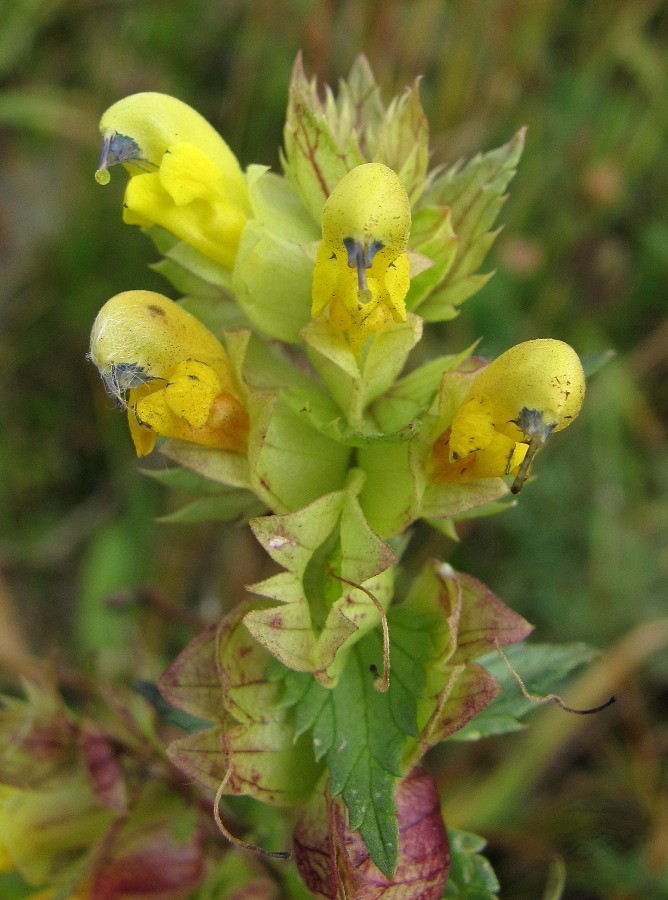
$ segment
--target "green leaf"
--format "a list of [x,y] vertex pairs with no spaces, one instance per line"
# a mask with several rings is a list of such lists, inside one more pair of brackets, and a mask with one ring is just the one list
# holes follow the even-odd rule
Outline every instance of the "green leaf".
[[292,73],[284,133],[285,154],[282,162],[286,176],[293,185],[315,222],[320,223],[324,203],[334,188],[347,172],[365,161],[359,147],[349,109],[344,109],[339,116],[333,96],[328,94],[325,108],[318,95],[316,79],[307,79],[303,67],[301,55],[297,55]]
[[587,379],[599,371],[616,356],[616,351],[611,349],[585,354],[581,358],[581,362]]
[[[355,646],[335,688],[328,690],[312,682],[295,709],[299,733],[311,728],[314,753],[325,760],[330,777],[330,793],[334,796],[341,796],[348,810],[350,830],[358,830],[376,866],[389,878],[397,863],[398,829],[393,792],[396,779],[402,774],[401,757],[406,735],[395,718],[389,693],[375,691],[370,666],[378,666],[382,654],[378,635],[369,635]],[[290,679],[302,679],[306,676],[290,675]]]
[[350,447],[361,447],[408,440],[414,436],[419,429],[419,421],[408,423],[391,432],[358,430],[349,424],[342,415],[340,410],[327,394],[319,390],[295,388],[281,395],[289,407],[319,432],[337,442]]
[[402,704],[414,708],[418,731],[417,740],[407,746],[407,761],[415,762],[432,746],[461,729],[491,703],[499,690],[496,679],[474,660],[482,655],[496,639],[502,646],[520,640],[532,629],[526,621],[503,604],[485,585],[468,575],[456,572],[448,565],[431,559],[414,581],[404,602],[392,608],[387,618],[390,629],[392,673],[390,694],[398,681],[403,690]]
[[401,534],[419,515],[419,504],[422,488],[419,474],[416,465],[413,442],[402,441],[382,444],[373,444],[358,450],[358,463],[367,475],[360,496],[360,503],[365,515],[371,526],[380,536],[386,538]]
[[191,714],[215,722],[214,726],[174,741],[168,748],[168,756],[177,768],[215,791],[224,777],[228,776],[227,793],[247,795],[274,806],[288,806],[303,801],[309,794],[321,774],[308,740],[296,736],[291,714],[280,701],[282,686],[267,676],[270,660],[269,653],[250,636],[242,621],[249,608],[247,604],[231,612],[216,629],[209,629],[192,641],[159,680],[159,689],[167,701]]
[[146,469],[140,470],[142,474],[156,481],[169,489],[182,491],[194,497],[215,496],[225,493],[227,489],[225,486],[204,477],[198,473],[178,466],[160,469]]
[[485,840],[475,835],[454,829],[448,829],[450,848],[450,867],[444,900],[496,900],[500,886],[497,878],[488,860],[479,853],[487,845]]
[[[564,645],[538,644],[532,645],[521,643],[504,651],[510,663],[522,678],[529,693],[540,696],[557,691],[572,672],[593,660],[598,653],[595,649],[580,643]],[[478,740],[483,737],[515,731],[523,727],[521,720],[538,705],[524,697],[514,677],[498,654],[494,652],[483,656],[479,661],[495,678],[501,686],[502,691],[492,704],[461,730],[451,737],[452,740]]]
[[182,299],[180,303],[186,310],[194,315],[219,338],[222,331],[229,330],[250,329],[251,324],[246,316],[239,306],[231,296],[220,294],[216,296],[200,294],[191,294]]
[[157,225],[142,229],[151,239],[160,253],[174,264],[169,271],[183,270],[179,277],[193,276],[199,281],[229,292],[232,284],[231,272],[218,263],[203,255],[193,247],[181,241]]
[[161,445],[160,452],[169,459],[209,480],[232,487],[245,488],[250,488],[250,476],[247,458],[240,454],[228,451],[205,447],[179,440],[169,440]]
[[221,496],[200,498],[168,514],[157,517],[156,521],[165,524],[190,524],[200,522],[220,521],[225,522],[244,521],[260,514],[267,509],[265,504],[248,491],[238,490],[231,490]]
[[211,721],[196,717],[174,706],[165,699],[159,691],[156,684],[152,682],[139,680],[133,683],[133,690],[147,700],[155,710],[161,720],[190,733],[200,731],[211,726]]
[[[377,130],[370,124],[368,132],[375,132],[373,140],[375,145],[370,150],[372,160],[383,163],[396,171],[407,192],[412,204],[416,203],[423,191],[427,172],[429,152],[428,144],[429,132],[428,122],[421,104],[419,92],[420,79],[416,79],[412,86],[401,95],[392,100],[384,114]],[[371,135],[366,138],[366,144],[371,144]],[[364,57],[359,57],[364,63],[368,66]]]

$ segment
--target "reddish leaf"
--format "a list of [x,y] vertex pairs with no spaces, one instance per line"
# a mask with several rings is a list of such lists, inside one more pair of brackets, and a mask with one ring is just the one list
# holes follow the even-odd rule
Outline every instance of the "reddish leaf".
[[216,655],[216,634],[217,626],[213,625],[192,639],[172,664],[158,680],[157,687],[168,702],[193,716],[212,721],[221,719],[224,715],[223,695]]
[[180,840],[175,837],[168,822],[143,823],[141,829],[135,826],[120,831],[110,850],[107,860],[97,870],[93,879],[90,896],[98,900],[176,900],[188,897],[200,883],[205,873],[200,832],[196,827],[186,840]]
[[434,562],[436,573],[446,589],[442,599],[449,608],[453,618],[457,636],[455,652],[449,660],[450,664],[462,663],[477,658],[495,648],[495,639],[502,647],[524,639],[532,632],[533,626],[503,603],[486,585],[469,575],[457,572],[447,564]]
[[475,663],[452,667],[449,679],[436,701],[436,705],[429,720],[420,733],[421,755],[425,753],[429,748],[459,730],[481,711],[486,708],[499,693],[501,689],[496,680],[487,670]]
[[337,801],[311,803],[299,822],[295,832],[295,859],[304,882],[317,898],[354,897],[358,900],[377,900],[393,898],[400,900],[441,900],[449,865],[449,853],[446,832],[440,813],[439,799],[432,779],[423,769],[415,768],[397,787],[395,795],[399,826],[399,862],[394,875],[387,879],[374,865],[359,835],[348,830],[345,808]]
[[92,877],[90,896],[100,900],[178,900],[183,897],[189,897],[202,881],[205,872],[201,833],[194,810],[183,800],[168,791],[163,785],[154,781],[145,785],[129,818],[112,829],[107,838],[106,853],[99,861]]
[[168,757],[173,764],[190,778],[199,782],[215,792],[227,773],[227,765],[223,751],[223,728],[219,726],[188,735],[172,742],[167,749]]
[[90,722],[84,721],[81,727],[79,741],[84,761],[94,793],[101,803],[119,814],[127,813],[127,796],[124,776],[113,743],[106,734]]
[[75,730],[54,688],[27,683],[25,689],[27,697],[26,701],[4,696],[0,702],[0,782],[22,788],[37,788],[61,769],[71,764],[75,748]]

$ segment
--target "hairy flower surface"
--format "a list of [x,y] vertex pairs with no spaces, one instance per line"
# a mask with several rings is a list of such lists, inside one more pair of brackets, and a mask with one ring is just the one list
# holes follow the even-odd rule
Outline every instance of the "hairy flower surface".
[[435,481],[467,481],[512,474],[517,476],[512,488],[514,493],[518,493],[528,473],[534,455],[544,444],[551,433],[567,427],[578,415],[584,398],[585,376],[577,353],[566,343],[551,339],[539,339],[518,344],[501,355],[474,378],[449,428],[439,436],[432,451],[433,477]]
[[129,96],[112,105],[102,116],[99,126],[103,136],[102,152],[96,179],[104,185],[109,181],[108,167],[122,163],[131,176],[126,189],[123,216],[126,223],[143,226],[160,225],[207,257],[231,269],[234,263],[241,234],[249,213],[245,178],[236,158],[223,139],[203,117],[189,106],[176,98],[158,93],[146,92]]
[[320,316],[329,304],[329,321],[347,333],[353,349],[359,349],[367,336],[382,329],[391,322],[402,323],[406,321],[405,297],[409,286],[409,262],[406,250],[411,221],[410,203],[405,190],[394,171],[381,163],[366,163],[353,169],[341,180],[328,199],[323,210],[322,231],[323,238],[318,250],[313,277],[312,316]]
[[248,417],[239,397],[228,358],[220,342],[201,322],[173,301],[162,295],[147,291],[128,291],[111,298],[100,310],[92,329],[90,356],[100,372],[108,391],[127,407],[130,429],[138,456],[150,454],[158,435],[175,438],[207,446],[239,452],[245,451],[248,428]]

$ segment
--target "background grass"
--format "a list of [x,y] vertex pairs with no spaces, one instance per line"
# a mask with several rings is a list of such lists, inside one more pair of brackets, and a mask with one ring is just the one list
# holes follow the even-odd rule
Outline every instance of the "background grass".
[[567,860],[567,898],[646,898],[668,896],[668,804],[666,800],[667,690],[665,623],[668,576],[668,321],[665,316],[668,263],[668,10],[660,0],[288,0],[260,3],[225,0],[13,0],[0,11],[0,406],[0,612],[4,626],[0,649],[8,664],[23,649],[79,663],[95,652],[109,673],[155,677],[179,640],[154,617],[143,654],[129,659],[139,621],[133,613],[136,588],[149,584],[162,597],[205,614],[239,598],[264,561],[246,532],[158,525],[153,519],[179,502],[139,474],[126,429],[85,357],[90,326],[102,302],[118,291],[137,287],[171,291],[146,265],[156,253],[137,231],[120,223],[121,177],[104,190],[95,184],[99,114],[113,101],[136,90],[171,92],[192,104],[217,126],[243,162],[277,163],[290,68],[297,49],[303,49],[307,69],[333,84],[363,50],[388,97],[422,73],[422,95],[433,131],[433,163],[446,163],[505,142],[520,125],[529,125],[527,149],[502,217],[505,227],[491,255],[496,275],[431,341],[455,351],[482,335],[482,352],[492,356],[520,340],[548,336],[569,340],[582,354],[614,348],[616,357],[594,378],[579,423],[552,442],[535,467],[540,477],[526,489],[516,510],[469,525],[459,546],[428,545],[481,579],[535,624],[540,641],[585,640],[608,650],[597,673],[577,686],[584,697],[612,688],[620,695],[615,709],[593,720],[566,723],[562,712],[535,715],[533,733],[442,752],[434,759],[451,825],[484,831],[507,898],[537,898],[555,853]]

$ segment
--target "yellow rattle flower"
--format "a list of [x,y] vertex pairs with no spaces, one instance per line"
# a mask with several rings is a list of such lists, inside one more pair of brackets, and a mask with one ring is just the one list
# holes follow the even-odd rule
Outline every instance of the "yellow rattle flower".
[[232,370],[224,349],[218,340],[200,321],[167,297],[150,291],[129,291],[114,296],[101,309],[94,323],[91,335],[90,357],[99,370],[108,392],[127,408],[130,431],[139,457],[151,452],[159,435],[238,452],[245,452],[248,429],[248,416],[239,398]]
[[464,482],[512,474],[516,476],[510,491],[518,494],[527,477],[534,456],[552,433],[566,428],[578,415],[584,398],[585,376],[578,356],[568,344],[557,340],[541,339],[524,342],[508,350],[479,372],[473,380],[449,428],[439,436],[432,450],[432,480]]
[[322,241],[318,249],[312,284],[312,313],[314,317],[321,315],[329,304],[329,321],[347,333],[353,350],[358,350],[368,335],[380,330],[393,321],[399,323],[406,321],[405,297],[409,286],[409,262],[406,250],[411,224],[410,202],[404,188],[393,170],[379,163],[367,163],[354,168],[339,182],[324,206],[322,224]]
[[100,122],[103,144],[96,180],[103,185],[110,181],[108,167],[121,163],[131,176],[126,189],[123,216],[126,223],[143,226],[160,225],[206,256],[231,269],[234,263],[241,234],[249,213],[247,189],[243,173],[236,158],[223,139],[203,117],[189,106],[176,98],[158,93],[146,92],[129,96],[112,105],[103,115]]

